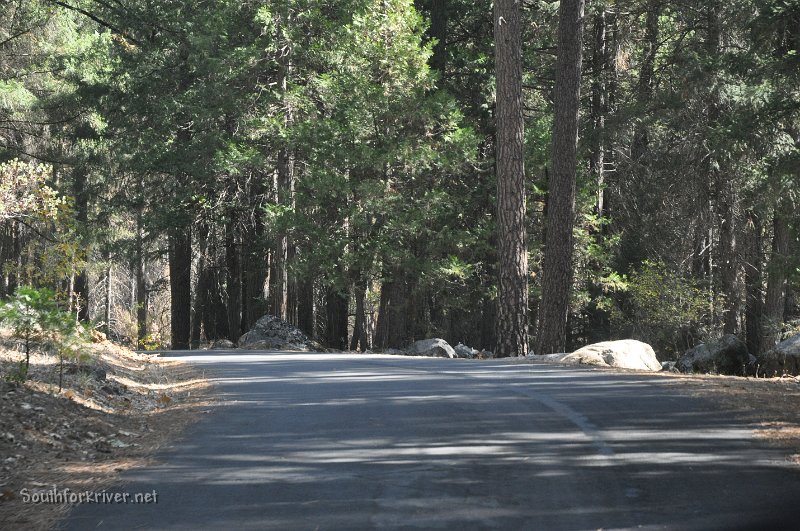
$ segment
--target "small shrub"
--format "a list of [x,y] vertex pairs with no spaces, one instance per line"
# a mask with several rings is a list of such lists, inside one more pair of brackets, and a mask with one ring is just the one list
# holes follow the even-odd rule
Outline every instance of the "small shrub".
[[92,341],[89,330],[76,322],[74,316],[60,309],[54,292],[45,288],[19,287],[9,301],[0,306],[0,319],[13,329],[13,336],[24,341],[25,354],[24,371],[22,361],[16,377],[22,381],[26,380],[30,364],[30,348],[33,343],[41,343],[49,345],[59,358],[59,392],[62,388],[64,360],[83,361],[88,357],[85,346]]
[[669,353],[673,357],[692,347],[710,331],[715,321],[714,313],[723,307],[719,296],[714,297],[694,280],[685,278],[662,263],[646,261],[630,275],[626,296],[622,305],[611,313],[612,326],[628,331],[632,337],[650,343],[659,350]]

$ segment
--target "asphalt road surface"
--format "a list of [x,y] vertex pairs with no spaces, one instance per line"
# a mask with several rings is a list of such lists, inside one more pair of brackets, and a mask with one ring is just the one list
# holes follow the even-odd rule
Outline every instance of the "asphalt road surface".
[[216,352],[169,353],[213,373],[223,403],[191,428],[150,467],[127,472],[114,492],[158,492],[157,504],[82,504],[75,508],[63,529],[285,530],[430,529],[712,529],[800,529],[800,471],[785,460],[785,452],[751,436],[754,425],[736,410],[723,409],[710,400],[691,396],[674,380],[596,370],[520,363],[356,355]]

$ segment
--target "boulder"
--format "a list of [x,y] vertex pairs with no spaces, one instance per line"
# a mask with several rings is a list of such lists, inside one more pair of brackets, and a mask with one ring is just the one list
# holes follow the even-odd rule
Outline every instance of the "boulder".
[[410,350],[410,355],[435,357],[456,358],[457,356],[454,350],[445,340],[437,338],[429,339],[417,341],[413,344]]
[[783,341],[757,359],[759,367],[759,372],[765,376],[800,375],[800,333]]
[[453,350],[454,350],[457,357],[461,358],[470,359],[474,359],[481,353],[477,350],[459,343],[459,344],[455,346]]
[[730,375],[741,375],[745,373],[751,361],[746,345],[740,339],[733,335],[727,334],[716,340],[700,344],[684,353],[675,365],[678,370],[685,373],[714,373]]
[[566,363],[583,364],[649,371],[662,371],[662,365],[657,359],[651,345],[635,340],[619,340],[598,343],[586,346],[570,354],[563,356],[559,361]]
[[214,350],[226,350],[235,349],[236,345],[232,341],[225,339],[221,339],[213,342],[210,348]]
[[240,348],[255,350],[286,350],[317,351],[321,349],[317,343],[311,340],[299,329],[287,322],[275,316],[265,315],[256,322],[252,329],[240,337],[238,343]]
[[663,372],[679,372],[676,367],[676,362],[672,361],[665,361],[661,363]]

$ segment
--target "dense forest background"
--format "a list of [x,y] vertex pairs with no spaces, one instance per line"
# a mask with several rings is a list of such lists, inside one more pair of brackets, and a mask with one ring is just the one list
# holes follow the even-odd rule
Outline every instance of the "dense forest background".
[[[135,0],[0,0],[0,298],[27,284],[57,289],[79,319],[93,322],[114,339],[146,347],[185,348],[221,338],[235,340],[265,313],[280,316],[334,348],[359,350],[406,346],[411,340],[435,337],[491,350],[497,343],[499,257],[498,174],[508,169],[495,114],[510,93],[496,88],[495,36],[500,28],[519,28],[519,39],[506,42],[520,60],[524,164],[516,164],[522,186],[526,284],[524,301],[532,347],[541,319],[546,242],[570,244],[565,349],[614,337],[648,341],[666,359],[721,333],[738,333],[755,355],[774,345],[799,316],[798,193],[800,182],[800,0],[625,0],[588,2],[578,32],[559,34],[559,2],[528,0],[514,4],[518,17],[497,18],[490,3],[461,0],[219,1]],[[577,37],[579,112],[574,206],[560,236],[546,223],[564,153],[553,136],[559,125],[559,45]]]

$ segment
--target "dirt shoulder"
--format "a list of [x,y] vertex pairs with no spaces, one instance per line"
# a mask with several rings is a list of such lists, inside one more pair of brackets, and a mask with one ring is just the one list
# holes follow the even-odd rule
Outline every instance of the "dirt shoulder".
[[666,378],[689,389],[693,394],[712,397],[728,408],[738,410],[753,423],[759,426],[754,432],[754,436],[768,440],[770,443],[786,449],[787,459],[800,465],[800,379],[794,377],[772,378],[756,378],[714,375],[687,375],[671,373],[658,373],[651,375],[655,378]]
[[65,503],[34,503],[34,494],[46,498],[48,491],[93,492],[112,491],[120,472],[151,462],[156,451],[177,437],[185,428],[204,414],[212,404],[211,388],[203,374],[181,363],[161,359],[153,355],[139,354],[105,341],[92,346],[94,360],[82,366],[71,365],[64,377],[62,391],[58,390],[58,366],[52,356],[32,355],[29,379],[24,384],[11,382],[4,378],[24,356],[16,350],[6,334],[0,333],[0,529],[48,530],[68,512],[70,505]]

